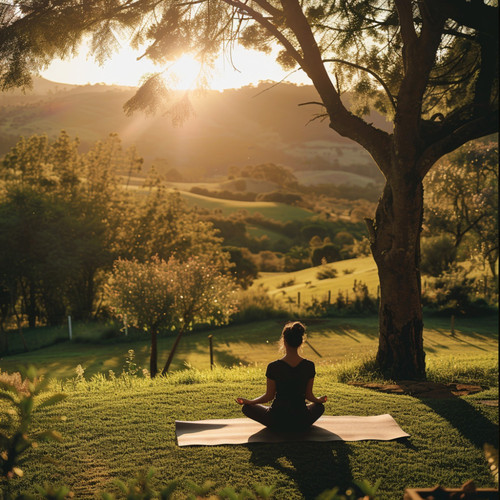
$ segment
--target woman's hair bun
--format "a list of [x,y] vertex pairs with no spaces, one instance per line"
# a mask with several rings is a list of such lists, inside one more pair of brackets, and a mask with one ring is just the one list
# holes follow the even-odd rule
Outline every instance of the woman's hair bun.
[[305,325],[298,321],[293,322],[288,322],[284,327],[282,333],[285,342],[291,347],[298,347],[302,344],[305,331]]

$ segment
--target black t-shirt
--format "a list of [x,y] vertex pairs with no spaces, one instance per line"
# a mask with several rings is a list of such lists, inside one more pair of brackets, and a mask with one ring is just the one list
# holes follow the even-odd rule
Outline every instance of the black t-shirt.
[[271,407],[271,413],[276,424],[293,427],[301,425],[306,416],[306,409],[305,394],[308,381],[315,376],[315,366],[313,362],[304,358],[299,364],[293,367],[284,361],[278,360],[270,363],[267,368],[266,373],[266,377],[276,382],[276,395]]

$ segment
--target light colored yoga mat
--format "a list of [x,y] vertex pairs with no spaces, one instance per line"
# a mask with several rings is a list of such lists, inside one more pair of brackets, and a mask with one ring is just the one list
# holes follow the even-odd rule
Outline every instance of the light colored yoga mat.
[[272,431],[260,424],[248,418],[220,419],[193,421],[175,421],[178,446],[202,445],[207,446],[229,444],[239,444],[261,442],[271,443],[293,441],[349,441],[372,440],[391,440],[406,437],[410,437],[399,426],[392,416],[387,414],[375,416],[322,416],[308,431],[301,433],[280,433]]

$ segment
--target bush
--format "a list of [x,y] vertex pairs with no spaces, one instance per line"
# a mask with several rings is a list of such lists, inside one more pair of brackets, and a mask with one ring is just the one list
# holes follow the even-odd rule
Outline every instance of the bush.
[[290,280],[282,282],[275,287],[278,289],[285,288],[291,286],[293,286],[295,283],[295,278],[290,279]]
[[422,239],[421,248],[421,262],[420,266],[422,273],[428,274],[431,276],[437,276],[450,269],[450,267],[456,258],[457,250],[453,242],[449,236],[445,235],[444,235]]
[[346,231],[340,231],[335,235],[334,240],[334,242],[340,246],[348,245],[352,245],[354,242],[354,238],[352,234]]
[[300,195],[292,193],[277,191],[272,191],[274,192],[262,193],[255,198],[259,201],[264,201],[281,203],[289,205],[295,205],[302,201],[302,197]]
[[280,302],[270,296],[264,288],[261,286],[256,289],[242,291],[238,293],[238,311],[232,317],[230,322],[239,324],[254,321],[264,320],[270,318],[287,316],[288,312]]
[[329,279],[336,278],[337,276],[337,270],[333,268],[325,266],[317,272],[316,277],[319,280]]
[[329,243],[331,244],[326,244],[321,247],[317,247],[312,251],[311,256],[311,261],[313,266],[320,266],[324,258],[328,262],[333,262],[337,261],[341,259],[340,250],[336,245]]
[[472,309],[475,302],[471,298],[474,288],[475,279],[467,277],[466,271],[460,267],[454,267],[428,283],[423,292],[422,297],[422,301],[423,305],[431,309],[443,312],[449,312],[457,314],[463,314]]

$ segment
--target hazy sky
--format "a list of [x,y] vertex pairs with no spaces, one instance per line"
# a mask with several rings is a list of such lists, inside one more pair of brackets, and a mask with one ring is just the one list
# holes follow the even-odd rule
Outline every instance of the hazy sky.
[[[42,72],[42,76],[52,81],[75,84],[100,83],[137,86],[144,74],[159,71],[161,67],[153,65],[151,61],[145,58],[137,60],[141,52],[135,52],[124,44],[121,50],[102,66],[98,65],[92,58],[87,56],[88,51],[86,45],[82,45],[79,56],[65,61],[55,60],[46,71]],[[221,90],[225,88],[236,88],[263,80],[272,80],[279,81],[289,74],[282,69],[275,61],[273,57],[254,51],[250,51],[238,46],[233,52],[231,60],[228,55],[219,59],[210,79],[210,87],[217,90]],[[172,65],[169,74],[174,75],[174,81],[169,81],[170,86],[174,88],[191,88],[195,85],[199,72],[199,64],[188,54]],[[300,70],[287,77],[287,81],[300,84],[310,83]]]

